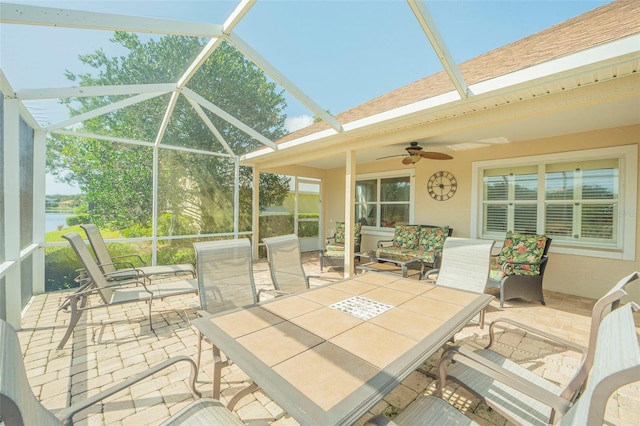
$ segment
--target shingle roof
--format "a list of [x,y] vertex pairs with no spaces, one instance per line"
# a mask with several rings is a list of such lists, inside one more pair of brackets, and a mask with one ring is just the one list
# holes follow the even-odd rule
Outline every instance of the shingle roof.
[[[486,53],[458,65],[467,85],[471,85],[535,65],[626,37],[640,32],[640,0],[618,0],[551,27],[525,38]],[[456,90],[444,70],[373,99],[337,115],[337,120],[341,123],[346,123]],[[330,128],[325,122],[318,122],[280,138],[278,144]]]

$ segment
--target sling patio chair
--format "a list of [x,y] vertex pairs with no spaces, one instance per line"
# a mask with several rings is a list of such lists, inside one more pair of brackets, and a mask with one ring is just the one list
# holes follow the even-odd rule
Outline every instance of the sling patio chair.
[[[429,271],[425,274],[425,278],[435,283],[435,285],[470,291],[477,293],[484,293],[487,287],[491,257],[491,251],[496,241],[452,237],[448,237],[444,243],[440,268]],[[480,328],[484,327],[485,309],[480,312],[479,324]]]
[[507,232],[503,246],[498,256],[496,256],[491,268],[490,275],[489,288],[500,288],[500,307],[502,308],[505,300],[517,298],[540,301],[545,306],[542,287],[544,274],[548,261],[548,252],[552,239],[544,235],[526,234]]
[[[138,277],[141,272],[147,277],[186,274],[190,274],[192,278],[195,278],[195,269],[191,263],[182,264],[147,266],[141,257],[136,254],[111,257],[105,242],[98,227],[94,224],[79,225],[84,229],[101,270],[111,280],[124,280]],[[132,263],[123,259],[136,257],[143,266],[136,266]]]
[[[213,241],[193,243],[196,254],[196,264],[200,303],[200,307],[197,313],[201,316],[219,313],[231,309],[257,303],[262,292],[256,290],[253,272],[253,264],[251,243],[249,239],[242,239]],[[229,359],[223,362],[220,351],[216,346],[212,344],[214,365],[213,384],[213,398],[220,398],[220,381],[222,368],[229,365]],[[199,332],[198,354],[196,363],[199,369],[201,359],[203,334]]]
[[[528,398],[519,407],[525,412],[536,410],[528,401],[535,401],[537,405],[553,406],[558,418],[549,418],[549,423],[565,426],[599,426],[605,424],[605,416],[608,400],[615,391],[624,386],[640,380],[640,349],[632,311],[638,309],[638,305],[632,302],[605,316],[599,327],[597,342],[595,346],[593,366],[590,370],[589,379],[581,395],[574,403],[549,392],[546,388],[522,380],[508,370],[494,370],[477,363],[478,371],[484,371],[486,375],[510,384]],[[378,426],[407,425],[416,426],[439,425],[479,425],[452,406],[435,396],[420,396],[392,421],[382,416],[377,416],[367,421],[364,426]],[[521,422],[516,420],[516,424],[549,424],[545,422],[529,421],[524,415]],[[473,365],[473,361],[457,354],[453,359]]]
[[266,247],[269,267],[272,280],[276,290],[286,293],[291,293],[307,289],[310,287],[309,277],[330,281],[334,280],[329,278],[320,276],[306,274],[302,265],[300,243],[298,237],[294,234],[287,235],[272,237],[266,237],[262,239]]
[[[622,337],[617,331],[611,331],[609,326],[603,328],[608,331],[604,334],[602,324],[619,308],[621,299],[628,294],[624,287],[640,278],[640,272],[635,272],[620,280],[612,289],[595,303],[592,313],[588,348],[523,324],[507,319],[498,319],[490,325],[490,341],[486,349],[472,351],[464,347],[454,346],[445,350],[439,364],[438,396],[442,396],[447,378],[451,378],[485,401],[487,405],[511,421],[517,424],[546,425],[554,422],[554,416],[558,414],[562,415],[582,392],[590,371],[594,365],[597,347],[603,347],[605,351],[615,352],[616,344],[630,345],[638,339],[611,341]],[[552,344],[582,352],[582,360],[577,372],[564,388],[489,349],[495,340],[494,327],[499,323],[506,323],[548,340]]]
[[[319,256],[320,264],[320,271],[323,272],[324,267],[333,265],[344,266],[345,238],[345,222],[337,222],[335,232],[333,236],[326,239],[324,249],[320,250]],[[354,223],[354,252],[356,253],[360,251],[361,239],[361,222]]]
[[245,425],[219,401],[212,399],[200,399],[201,393],[195,388],[197,368],[193,360],[186,356],[175,356],[112,387],[105,389],[55,413],[46,408],[35,396],[28,380],[17,334],[9,324],[0,319],[0,398],[0,418],[5,426],[44,425],[66,425],[73,424],[73,416],[82,411],[121,391],[125,390],[151,376],[181,362],[187,362],[192,368],[188,384],[190,390],[196,399],[166,421],[162,425],[198,424]]
[[[57,349],[62,349],[85,310],[107,307],[127,303],[144,302],[148,304],[150,329],[153,330],[151,312],[153,300],[173,296],[199,292],[196,279],[182,280],[175,280],[159,283],[152,283],[141,274],[136,277],[126,281],[108,281],[105,277],[79,234],[74,232],[62,235],[71,245],[84,269],[77,279],[85,290],[77,291],[67,296],[66,300],[61,304],[59,309],[70,310],[71,314],[67,330]],[[93,305],[87,307],[87,301],[92,294],[100,297],[92,299]]]

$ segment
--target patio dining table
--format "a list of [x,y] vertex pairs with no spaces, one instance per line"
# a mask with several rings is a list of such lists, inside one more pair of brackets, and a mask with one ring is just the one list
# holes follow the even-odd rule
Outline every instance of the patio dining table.
[[428,283],[385,274],[365,273],[347,279],[242,308],[195,320],[193,324],[248,375],[252,381],[296,420],[305,425],[353,424],[451,338],[492,300],[493,296],[434,286]]

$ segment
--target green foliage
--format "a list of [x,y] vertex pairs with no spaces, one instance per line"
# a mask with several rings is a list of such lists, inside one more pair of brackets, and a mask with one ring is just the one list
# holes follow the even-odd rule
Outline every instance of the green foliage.
[[314,237],[318,236],[319,230],[319,226],[318,222],[300,222],[298,226],[298,237]]
[[81,215],[71,216],[66,218],[66,222],[67,226],[72,226],[91,223],[90,219],[88,214],[79,214]]
[[[86,197],[90,221],[100,226],[114,229],[137,228],[142,233],[151,226],[153,177],[153,149],[147,146],[89,140],[63,135],[53,135],[48,142],[47,169],[61,180],[77,184]],[[158,158],[158,212],[169,214],[172,219],[166,227],[167,234],[228,232],[232,227],[235,160],[227,158],[161,149]],[[285,133],[283,108],[287,105],[282,92],[278,92],[275,84],[267,79],[263,72],[230,45],[222,43],[189,82],[188,87],[268,138],[277,139]],[[126,48],[128,54],[108,59],[102,50],[79,56],[83,64],[94,69],[95,73],[76,74],[67,70],[66,77],[80,86],[92,86],[175,82],[203,48],[206,40],[190,37],[168,36],[143,42],[134,34],[115,32],[112,41]],[[171,95],[164,95],[85,121],[80,131],[154,142]],[[222,144],[213,135],[184,96],[179,96],[160,146],[171,145],[218,152],[224,152]],[[237,156],[260,147],[259,142],[215,115],[205,112]],[[289,180],[285,177],[261,173],[260,182],[261,205],[278,205],[288,192]],[[70,98],[64,102],[72,115],[80,114],[122,99],[122,96]],[[240,190],[241,212],[251,211],[252,170],[242,166]]]
[[73,280],[78,274],[76,271],[82,267],[75,254],[70,246],[60,246],[58,247],[49,247],[45,249],[45,291],[47,292],[65,289],[74,288],[79,285]]

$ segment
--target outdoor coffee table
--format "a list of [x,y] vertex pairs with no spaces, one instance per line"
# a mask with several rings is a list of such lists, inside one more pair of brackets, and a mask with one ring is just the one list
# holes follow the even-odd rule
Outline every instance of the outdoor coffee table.
[[413,266],[419,266],[419,267],[416,273],[421,275],[422,269],[421,260],[417,259],[411,259],[405,260],[393,258],[387,258],[375,257],[375,255],[369,255],[370,262],[356,266],[357,271],[358,270],[380,272],[400,272],[405,279],[409,274],[409,268]]
[[[245,372],[264,392],[300,423],[306,425],[333,425],[354,423],[450,339],[492,300],[493,296],[440,287],[423,282],[385,274],[361,274],[349,279],[193,321],[194,325]],[[231,409],[238,398],[234,398],[229,404]]]

